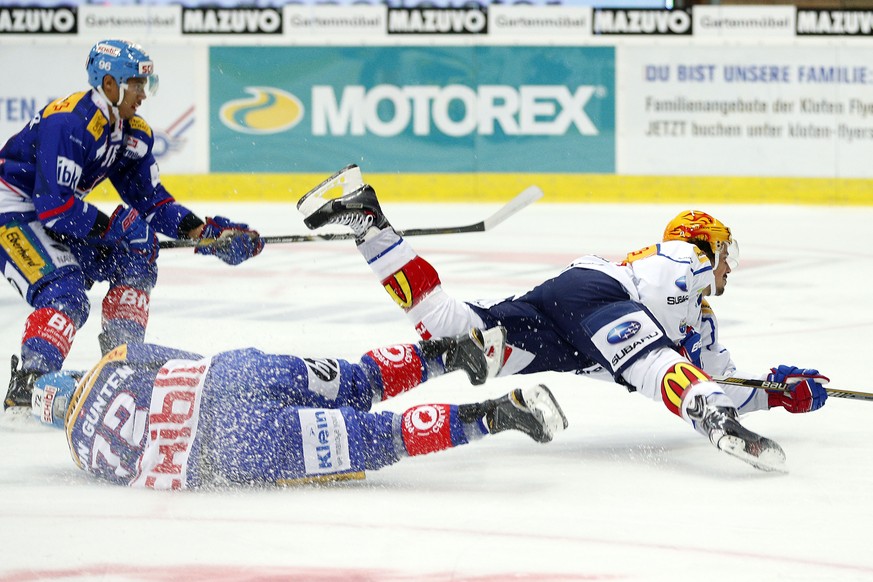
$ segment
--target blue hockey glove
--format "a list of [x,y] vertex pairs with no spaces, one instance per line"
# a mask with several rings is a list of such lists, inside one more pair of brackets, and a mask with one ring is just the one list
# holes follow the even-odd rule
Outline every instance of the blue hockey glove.
[[823,406],[828,396],[823,386],[829,382],[829,378],[822,375],[815,369],[806,369],[785,365],[781,365],[776,368],[772,368],[767,380],[791,385],[791,391],[787,392],[775,391],[768,391],[768,402],[770,407],[781,406],[792,413],[803,413],[817,410]]
[[198,245],[195,249],[195,253],[216,256],[227,264],[236,265],[259,254],[264,246],[264,242],[257,231],[250,229],[247,224],[235,223],[224,217],[217,216],[213,217],[207,217],[205,225],[200,234],[200,239],[204,244]]
[[679,353],[698,368],[702,368],[701,360],[702,342],[701,335],[691,327],[689,325],[686,329],[686,336],[679,344],[678,349]]
[[156,261],[159,251],[158,239],[153,229],[140,217],[138,212],[134,209],[120,204],[110,217],[108,226],[101,236],[103,240],[122,247],[130,252],[136,253],[146,257],[150,264]]

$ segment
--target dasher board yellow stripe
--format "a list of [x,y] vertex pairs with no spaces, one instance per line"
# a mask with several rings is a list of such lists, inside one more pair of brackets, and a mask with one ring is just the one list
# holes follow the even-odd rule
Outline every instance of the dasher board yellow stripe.
[[[664,203],[692,205],[716,203],[822,205],[873,205],[873,180],[857,179],[669,176],[628,176],[588,174],[370,174],[364,171],[364,179],[374,186],[382,202],[504,202],[533,183],[543,189],[545,196],[539,203]],[[165,186],[181,202],[207,201],[230,202],[286,202],[295,204],[300,197],[331,174],[207,174],[167,175],[162,178]],[[118,198],[111,186],[105,181],[88,199],[95,202],[117,202]]]

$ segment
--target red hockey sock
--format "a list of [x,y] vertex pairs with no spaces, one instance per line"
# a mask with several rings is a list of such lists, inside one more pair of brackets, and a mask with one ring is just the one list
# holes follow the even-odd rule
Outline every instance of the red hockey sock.
[[427,404],[410,408],[402,414],[401,429],[403,440],[407,453],[411,456],[421,455],[447,449],[466,442],[457,412],[457,406],[442,404]]
[[400,344],[376,349],[366,353],[362,361],[369,357],[375,365],[381,382],[382,394],[382,400],[386,400],[417,386],[427,377],[425,363],[417,346],[410,344]]
[[127,320],[137,324],[144,329],[147,324],[149,313],[150,297],[147,291],[127,286],[118,286],[110,289],[103,301],[102,308],[103,324],[105,328],[109,322],[116,320]]
[[[24,334],[22,340],[22,355],[29,349],[35,358],[42,359],[53,369],[59,369],[69,352],[76,333],[76,325],[69,316],[53,308],[46,307],[35,310],[26,320]],[[37,341],[42,339],[45,343]]]

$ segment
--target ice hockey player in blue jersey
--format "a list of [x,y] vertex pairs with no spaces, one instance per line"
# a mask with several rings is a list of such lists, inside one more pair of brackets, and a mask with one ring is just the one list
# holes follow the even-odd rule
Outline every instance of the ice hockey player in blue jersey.
[[[102,303],[102,332],[99,339],[104,352],[118,344],[143,340],[149,313],[150,293],[157,280],[158,232],[172,238],[217,239],[214,244],[196,248],[198,253],[215,255],[228,264],[237,264],[260,253],[264,243],[256,231],[219,215],[203,220],[175,200],[162,184],[153,151],[154,137],[151,127],[136,111],[157,85],[153,61],[141,46],[126,41],[106,40],[93,45],[85,65],[91,89],[52,101],[0,149],[0,270],[33,309],[25,323],[19,367],[17,357],[13,357],[12,378],[4,407],[26,401],[30,384],[38,374],[60,370],[77,332],[89,316],[90,306],[86,291],[96,281],[107,281],[110,287]],[[122,202],[110,216],[84,201],[86,194],[107,179],[119,194]]]
[[383,468],[405,457],[449,449],[504,430],[520,430],[538,442],[548,442],[568,425],[560,407],[546,386],[518,389],[498,399],[462,405],[428,404],[415,406],[402,413],[387,412],[369,413],[372,404],[391,398],[445,372],[464,370],[473,384],[480,384],[499,370],[499,359],[484,354],[502,352],[503,330],[472,330],[456,337],[389,346],[367,352],[359,362],[267,354],[252,348],[225,352],[209,357],[151,344],[124,344],[112,350],[87,373],[59,372],[42,375],[34,384],[31,407],[39,421],[65,430],[73,461],[82,469],[95,476],[125,486],[159,489],[180,489],[229,484],[289,483],[362,478],[365,471]]
[[474,325],[486,329],[499,324],[507,330],[507,347],[501,375],[554,371],[587,374],[621,384],[662,404],[708,438],[716,447],[763,470],[783,470],[786,456],[778,444],[743,427],[738,420],[739,413],[782,407],[793,413],[811,412],[824,405],[827,395],[823,386],[829,380],[816,370],[781,365],[764,375],[768,380],[793,384],[792,392],[769,392],[738,386],[718,385],[711,376],[735,376],[736,368],[727,349],[719,343],[717,321],[705,298],[722,294],[739,253],[729,228],[705,212],[683,211],[669,223],[660,242],[628,254],[624,261],[611,262],[595,256],[581,256],[559,274],[523,294],[497,301],[462,302],[444,292],[438,273],[389,224],[370,185],[364,184],[359,167],[352,165],[335,174],[301,198],[297,206],[310,230],[329,224],[349,226],[356,236],[357,248],[393,299],[400,305],[422,338],[449,336]]

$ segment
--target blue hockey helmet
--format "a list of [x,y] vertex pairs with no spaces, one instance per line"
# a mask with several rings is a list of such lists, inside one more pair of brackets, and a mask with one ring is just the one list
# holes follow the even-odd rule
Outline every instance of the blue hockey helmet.
[[60,371],[43,375],[34,382],[31,402],[33,415],[41,422],[61,429],[65,427],[64,421],[72,396],[76,389],[79,379],[83,376],[82,372]]
[[147,52],[139,45],[130,41],[112,39],[100,41],[93,46],[89,54],[86,65],[90,86],[101,89],[104,76],[108,74],[114,78],[120,87],[126,87],[127,81],[132,78],[144,78],[147,82],[146,90],[151,96],[157,91],[158,83],[158,77],[154,73],[154,64]]

